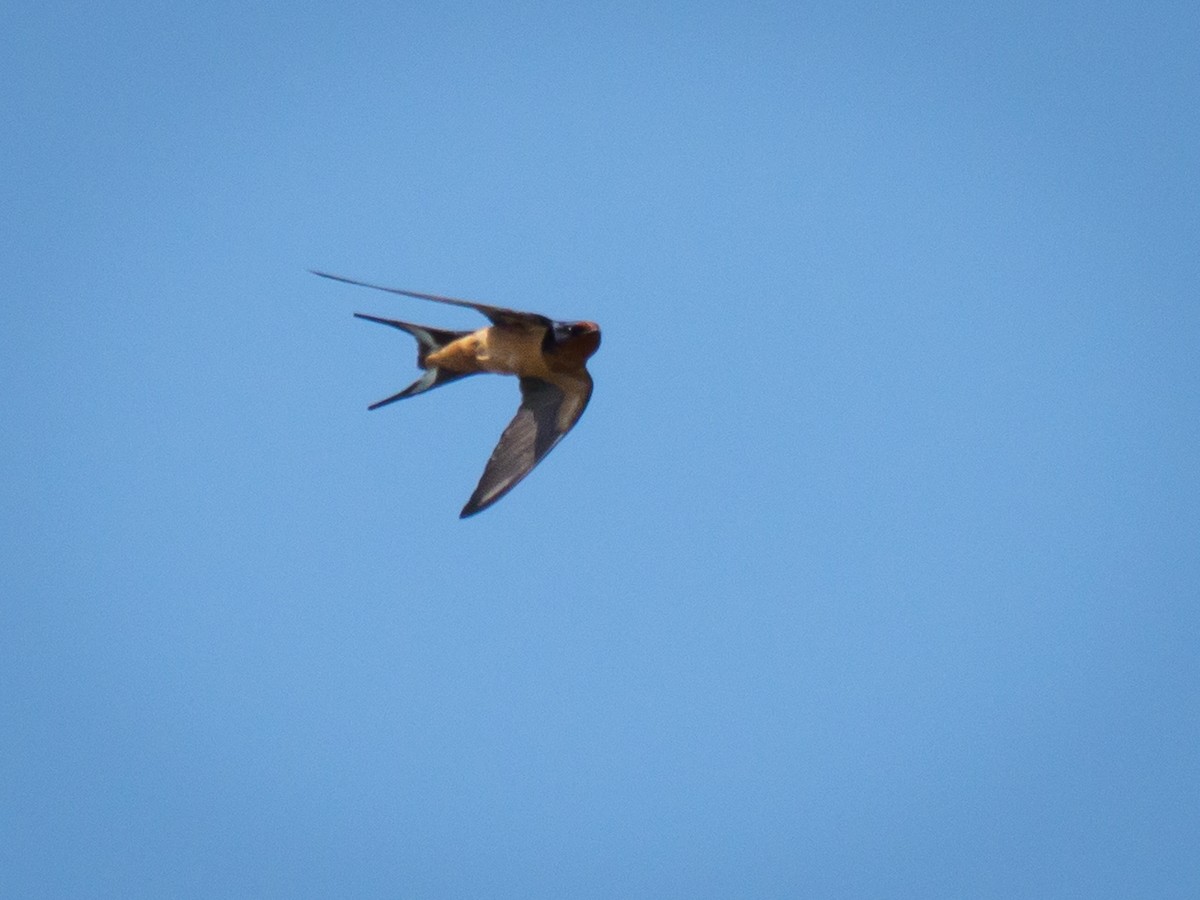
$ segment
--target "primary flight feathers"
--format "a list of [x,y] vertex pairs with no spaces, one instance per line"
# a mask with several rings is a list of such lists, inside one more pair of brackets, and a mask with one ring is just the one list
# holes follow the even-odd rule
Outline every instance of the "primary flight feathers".
[[424,373],[403,391],[370,405],[372,410],[475,373],[515,374],[519,379],[522,402],[515,416],[504,431],[475,490],[460,514],[464,519],[494,504],[524,478],[579,420],[592,393],[592,381],[585,362],[600,346],[600,328],[593,322],[559,322],[544,316],[465,300],[372,284],[312,269],[316,275],[349,284],[377,289],[400,295],[475,309],[490,320],[493,325],[473,331],[452,331],[359,313],[355,316],[405,331],[418,342],[417,363]]

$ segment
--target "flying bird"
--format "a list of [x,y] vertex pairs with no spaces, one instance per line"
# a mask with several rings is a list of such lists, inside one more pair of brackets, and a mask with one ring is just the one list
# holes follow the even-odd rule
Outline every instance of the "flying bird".
[[410,297],[470,308],[482,313],[492,324],[474,331],[446,330],[360,313],[354,316],[405,331],[417,340],[417,363],[424,373],[404,390],[368,406],[372,410],[470,375],[492,373],[518,376],[522,401],[517,412],[500,437],[475,490],[459,515],[463,519],[490,507],[518,484],[561,440],[579,420],[590,399],[594,383],[586,368],[586,360],[596,352],[601,342],[600,326],[590,321],[562,322],[540,315],[470,301],[376,285],[312,269],[317,276]]

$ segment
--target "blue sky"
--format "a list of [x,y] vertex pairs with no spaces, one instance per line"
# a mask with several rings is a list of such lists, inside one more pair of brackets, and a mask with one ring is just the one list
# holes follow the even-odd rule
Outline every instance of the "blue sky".
[[[506,5],[20,4],[0,27],[2,358],[0,464],[0,895],[19,897],[1195,897],[1200,891],[1200,356],[1200,17],[1191,4],[532,3]],[[579,426],[531,477],[493,509],[465,522],[456,518],[518,398],[511,380],[475,378],[370,414],[365,408],[416,377],[409,338],[353,319],[354,310],[460,329],[480,323],[471,313],[320,280],[307,268],[601,323],[595,398]]]

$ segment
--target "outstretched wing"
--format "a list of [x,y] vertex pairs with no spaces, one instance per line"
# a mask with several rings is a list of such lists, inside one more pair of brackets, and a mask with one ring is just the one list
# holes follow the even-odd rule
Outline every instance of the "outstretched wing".
[[563,382],[561,386],[533,377],[520,378],[522,402],[516,415],[506,428],[493,452],[477,487],[460,514],[460,518],[471,516],[495,503],[514,487],[548,454],[576,423],[586,407],[592,391],[592,379],[584,371],[581,376]]
[[534,313],[528,313],[479,303],[472,301],[421,293],[364,282],[316,270],[309,270],[316,275],[344,283],[376,289],[400,295],[474,309],[481,313],[495,324],[502,325],[532,325],[548,328],[554,324],[550,318]]

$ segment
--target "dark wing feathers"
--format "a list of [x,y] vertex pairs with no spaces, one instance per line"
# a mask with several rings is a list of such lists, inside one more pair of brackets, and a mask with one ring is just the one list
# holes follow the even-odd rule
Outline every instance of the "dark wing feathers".
[[400,295],[474,309],[484,315],[495,324],[522,325],[532,324],[544,327],[551,327],[553,323],[550,318],[534,313],[530,313],[454,298],[416,292],[369,283],[317,270],[309,270],[316,275],[348,284],[367,287]]
[[[522,402],[515,416],[506,428],[493,452],[477,487],[460,514],[460,518],[471,516],[494,504],[520,482],[557,444],[574,425],[586,406],[591,392],[591,379],[580,380],[578,390],[566,390],[538,378],[526,377],[520,379]],[[569,420],[559,423],[563,408],[568,404],[573,408]]]

